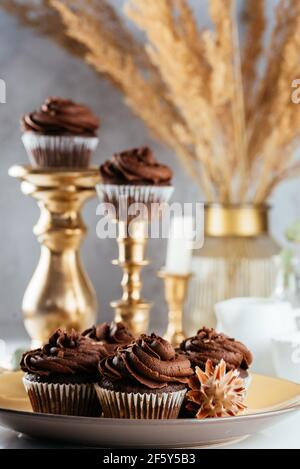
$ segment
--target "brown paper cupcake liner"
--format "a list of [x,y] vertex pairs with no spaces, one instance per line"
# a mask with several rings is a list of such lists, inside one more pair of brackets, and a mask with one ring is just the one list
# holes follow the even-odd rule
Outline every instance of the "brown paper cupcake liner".
[[175,419],[177,418],[186,393],[186,389],[168,393],[159,393],[141,394],[116,392],[102,388],[98,385],[94,385],[105,417],[108,418],[135,419]]
[[23,382],[31,403],[34,412],[55,414],[79,416],[84,416],[99,417],[101,414],[101,408],[95,391],[94,384],[53,384],[32,382],[23,377]]
[[22,137],[22,140],[32,165],[45,168],[61,168],[74,169],[87,168],[90,164],[91,157],[98,144],[98,138],[94,137],[56,136],[38,135],[32,132],[25,132]]

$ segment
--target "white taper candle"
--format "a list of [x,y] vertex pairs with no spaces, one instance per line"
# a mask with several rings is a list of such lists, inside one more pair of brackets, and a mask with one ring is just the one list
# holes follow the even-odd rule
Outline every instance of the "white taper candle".
[[167,252],[166,266],[165,269],[167,273],[182,275],[190,274],[191,269],[192,247],[194,232],[194,222],[193,217],[189,216],[183,217],[174,217],[171,223]]

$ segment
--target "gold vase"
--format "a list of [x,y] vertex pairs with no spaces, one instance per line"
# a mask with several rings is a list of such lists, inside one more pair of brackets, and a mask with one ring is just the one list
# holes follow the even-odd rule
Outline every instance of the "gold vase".
[[96,321],[97,305],[96,294],[82,266],[79,251],[81,243],[87,231],[81,216],[81,208],[86,201],[96,195],[95,187],[100,178],[98,169],[91,169],[74,171],[46,170],[21,166],[13,166],[9,172],[10,176],[21,179],[21,190],[25,195],[29,195],[36,199],[41,212],[40,218],[34,229],[34,233],[41,245],[41,251],[40,260],[26,291],[23,300],[24,325],[32,340],[32,346],[39,346],[47,340],[50,334],[59,327],[70,329],[82,330],[92,325]]
[[274,288],[276,273],[274,267],[274,261],[273,257],[279,253],[280,248],[269,234],[269,225],[268,221],[269,207],[265,205],[258,206],[250,205],[223,205],[214,204],[205,206],[205,246],[194,253],[192,264],[193,277],[191,281],[185,324],[185,328],[188,334],[193,334],[203,325],[214,327],[216,323],[214,311],[214,306],[217,302],[234,297],[269,297]]

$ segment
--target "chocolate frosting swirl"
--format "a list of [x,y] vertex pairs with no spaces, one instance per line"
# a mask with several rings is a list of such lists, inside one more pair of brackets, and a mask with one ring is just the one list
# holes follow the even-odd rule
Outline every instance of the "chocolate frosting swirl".
[[21,125],[24,131],[31,131],[40,134],[48,135],[77,136],[95,136],[99,126],[99,120],[91,111],[88,107],[83,105],[74,103],[73,101],[57,97],[49,97],[42,106],[41,109],[28,114],[24,115],[21,121]]
[[77,373],[88,374],[96,373],[99,360],[99,352],[96,348],[91,346],[91,341],[78,335],[74,330],[69,334],[60,329],[51,336],[48,343],[41,348],[27,352],[23,356],[20,365],[22,370],[28,373],[37,374],[41,376],[58,375],[73,375]]
[[193,373],[188,359],[182,355],[178,355],[170,344],[162,338],[153,334],[150,336],[143,335],[131,344],[124,348],[118,348],[114,355],[105,359],[100,362],[99,367],[100,374],[111,381],[116,381],[127,380],[134,383],[137,383],[150,389],[161,389],[168,386],[171,383],[187,383],[189,378]]
[[149,147],[143,147],[122,152],[114,155],[111,161],[107,161],[99,167],[104,183],[123,185],[129,184],[134,185],[169,185],[173,176],[171,169],[167,166],[158,163]]
[[107,357],[113,354],[120,345],[124,346],[132,342],[134,339],[130,332],[122,322],[117,323],[113,322],[111,324],[105,323],[92,327],[81,334],[92,341],[94,347],[96,347],[100,355],[100,359]]
[[133,336],[127,328],[124,323],[120,322],[117,323],[113,322],[111,324],[107,323],[103,323],[99,325],[90,328],[83,332],[82,335],[91,339],[95,341],[102,342],[110,344],[129,344],[133,340]]
[[198,366],[204,371],[207,360],[211,360],[215,366],[223,359],[226,363],[228,371],[234,369],[240,368],[246,371],[253,362],[253,356],[246,346],[240,342],[221,333],[217,333],[215,330],[204,327],[198,331],[197,335],[182,342],[180,348],[190,360],[193,366]]

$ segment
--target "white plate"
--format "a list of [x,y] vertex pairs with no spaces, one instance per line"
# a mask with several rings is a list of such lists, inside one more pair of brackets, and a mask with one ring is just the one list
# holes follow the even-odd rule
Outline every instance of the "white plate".
[[35,414],[31,412],[29,402],[21,381],[23,375],[19,372],[0,375],[0,425],[19,432],[38,438],[49,439],[87,446],[107,447],[162,448],[192,448],[231,443],[264,430],[281,421],[300,409],[300,385],[277,379],[254,375],[249,395],[249,415],[232,418],[199,421],[191,419],[169,420],[129,420],[77,417],[42,414]]

